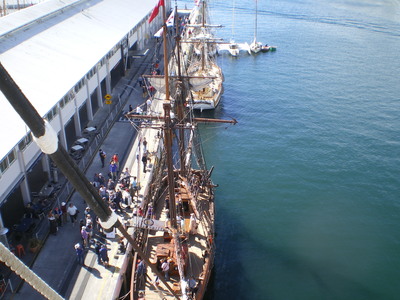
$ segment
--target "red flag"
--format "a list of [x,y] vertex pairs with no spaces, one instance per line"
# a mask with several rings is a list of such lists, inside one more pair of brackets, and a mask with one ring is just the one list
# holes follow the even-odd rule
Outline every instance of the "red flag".
[[149,19],[149,23],[158,15],[159,11],[159,7],[161,6],[165,6],[164,4],[164,0],[159,0],[158,4],[155,7],[152,12]]

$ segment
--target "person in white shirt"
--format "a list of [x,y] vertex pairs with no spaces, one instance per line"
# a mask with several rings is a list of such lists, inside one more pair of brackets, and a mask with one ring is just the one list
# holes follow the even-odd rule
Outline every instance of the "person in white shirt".
[[78,210],[76,206],[72,203],[70,203],[68,209],[67,208],[67,213],[69,214],[72,224],[73,225],[74,225],[77,218],[78,212]]
[[164,259],[163,264],[162,262],[161,268],[164,274],[166,282],[167,281],[169,280],[169,263],[167,259]]
[[130,177],[130,173],[128,168],[127,167],[123,173],[124,177]]
[[132,196],[130,194],[128,189],[124,189],[123,191],[122,189],[122,194],[123,198],[125,201],[125,206],[126,204],[129,208],[132,204]]
[[193,235],[197,234],[197,226],[198,228],[196,217],[194,213],[191,213],[190,217],[189,230],[190,234],[195,234]]
[[146,104],[147,108],[146,106],[147,112],[147,114],[150,115],[151,113],[151,106],[152,102],[150,98],[148,100],[147,98]]

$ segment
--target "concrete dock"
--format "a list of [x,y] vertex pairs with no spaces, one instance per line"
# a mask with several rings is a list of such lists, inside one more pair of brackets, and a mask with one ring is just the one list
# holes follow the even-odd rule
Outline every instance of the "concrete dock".
[[[94,247],[92,243],[85,253],[84,267],[77,263],[74,245],[82,242],[78,224],[73,225],[69,222],[58,229],[57,236],[49,235],[32,265],[31,269],[65,299],[112,299],[114,288],[118,280],[118,275],[124,259],[124,254],[118,254],[118,242],[121,234],[117,233],[114,238],[106,238],[94,231],[94,240],[99,241],[107,245],[110,266],[106,267],[97,263],[97,256],[94,251]],[[123,117],[123,113],[128,111],[129,104],[134,107],[144,104],[147,98],[143,98],[142,90],[136,79],[143,74],[149,74],[154,52],[154,45],[149,45],[150,52],[138,61],[139,69],[132,68],[127,76],[123,77],[113,91],[113,97],[117,97],[125,92],[124,96],[127,99],[121,111],[120,117],[112,127],[99,147],[107,153],[106,164],[102,167],[99,155],[93,155],[86,172],[87,177],[91,182],[95,173],[102,173],[107,179],[108,167],[107,162],[114,153],[118,153],[120,161],[120,172],[128,168],[132,176],[137,176],[141,187],[138,197],[133,200],[140,205],[143,195],[147,193],[146,185],[152,173],[153,159],[158,144],[157,129],[147,129],[142,131],[142,136],[137,136],[137,131],[127,119]],[[33,300],[45,298],[25,282],[16,292],[12,293],[8,290],[5,295],[5,299],[28,299]],[[105,104],[96,114],[88,126],[97,126],[99,129],[109,116],[110,107]],[[142,169],[142,163],[139,158],[143,147],[138,143],[144,135],[146,138],[148,151],[152,154],[145,174]],[[83,212],[87,206],[76,191],[69,200],[76,205],[80,212],[78,219],[84,219]],[[162,101],[155,99],[152,103],[153,114],[162,109]],[[121,220],[128,220],[132,213],[132,208],[119,213]],[[130,227],[128,232],[132,233],[134,228]],[[62,199],[58,201],[66,201]]]

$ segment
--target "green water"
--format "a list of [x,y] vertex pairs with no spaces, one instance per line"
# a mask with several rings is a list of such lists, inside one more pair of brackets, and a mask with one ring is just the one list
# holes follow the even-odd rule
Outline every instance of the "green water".
[[[400,1],[327,0],[281,1],[258,1],[258,40],[278,47],[276,52],[250,56],[244,53],[237,59],[222,54],[218,59],[225,75],[225,92],[220,106],[213,115],[220,118],[235,117],[239,123],[235,126],[214,125],[203,127],[204,148],[209,166],[214,165],[213,181],[219,185],[216,197],[217,219],[217,252],[214,277],[208,293],[208,299],[398,299],[400,292],[400,236],[399,232],[400,200],[399,182],[400,168],[400,59]],[[254,30],[254,0],[236,0],[235,37],[236,42],[251,42]],[[216,33],[229,41],[232,21],[231,1],[211,1],[212,20],[226,26]],[[189,8],[193,1],[186,1]]]

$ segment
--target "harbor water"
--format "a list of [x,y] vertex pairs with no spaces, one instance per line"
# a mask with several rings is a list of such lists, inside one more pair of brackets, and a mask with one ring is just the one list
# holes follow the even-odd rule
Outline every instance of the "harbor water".
[[[356,300],[398,299],[400,292],[398,281],[400,277],[400,67],[400,0],[273,0],[258,2],[258,41],[279,47],[276,52],[262,53],[255,56],[242,53],[237,59],[224,54],[217,58],[225,76],[225,93],[216,112],[201,115],[238,119],[238,125],[206,125],[202,127],[203,146],[209,166],[215,166],[213,181],[219,185],[216,193],[217,249],[213,279],[209,288],[208,299],[346,299]],[[255,0],[236,0],[234,19],[232,12],[232,1],[216,0],[209,3],[212,22],[226,26],[216,31],[217,36],[228,40],[233,36],[237,43],[251,42],[254,36]],[[194,1],[179,1],[188,7],[192,7]]]

